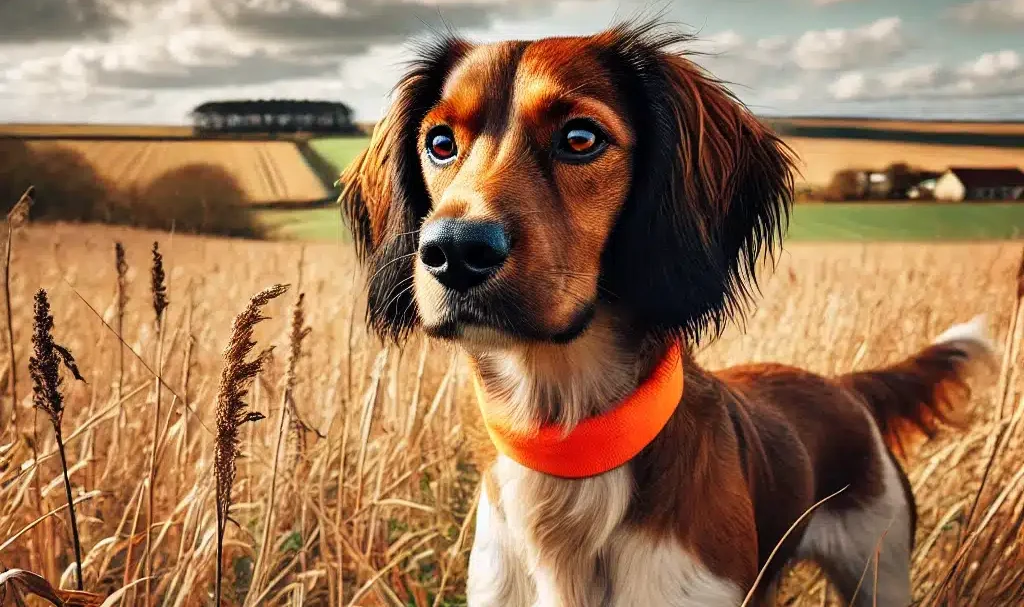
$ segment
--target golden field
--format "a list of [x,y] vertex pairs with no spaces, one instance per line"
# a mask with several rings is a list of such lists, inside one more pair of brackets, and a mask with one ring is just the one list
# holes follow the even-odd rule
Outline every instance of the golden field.
[[23,137],[165,137],[192,137],[193,130],[191,126],[168,125],[143,125],[60,123],[9,123],[0,125],[0,136]]
[[26,142],[34,152],[43,153],[62,148],[79,154],[94,167],[99,175],[122,187],[136,187],[143,189],[163,174],[185,166],[199,164],[222,169],[234,177],[248,201],[253,204],[283,202],[299,203],[326,200],[331,196],[318,177],[309,167],[293,141],[194,140],[31,139]]
[[925,143],[798,137],[783,137],[785,141],[799,157],[798,166],[801,173],[797,180],[815,186],[826,186],[837,171],[848,169],[873,169],[880,170],[893,163],[904,162],[917,169],[935,171],[944,171],[951,166],[984,167],[1024,167],[1024,153],[1021,149],[966,145],[948,145]]
[[[257,350],[275,344],[275,352],[249,392],[249,403],[267,419],[243,426],[225,558],[225,605],[460,605],[475,502],[478,425],[463,366],[449,348],[414,338],[403,350],[383,347],[367,334],[362,320],[361,280],[349,246],[255,242],[59,224],[16,231],[10,275],[17,370],[17,432],[9,425],[10,398],[2,398],[5,430],[0,448],[0,565],[33,571],[62,588],[72,588],[71,549],[52,428],[44,415],[33,416],[26,369],[34,292],[46,288],[53,307],[55,341],[71,349],[88,384],[65,378],[64,434],[82,538],[85,589],[105,597],[127,587],[109,604],[143,605],[142,561],[147,525],[153,529],[153,605],[212,605],[215,527],[213,461],[216,396],[232,319],[256,292],[275,283],[291,283],[290,291],[267,306],[268,321],[256,327]],[[1019,243],[791,245],[781,256],[778,271],[763,280],[763,299],[742,333],[736,326],[698,355],[711,368],[748,361],[779,360],[827,373],[884,364],[910,354],[951,324],[984,311],[1003,358],[1002,369],[978,384],[972,401],[974,421],[965,433],[944,432],[913,455],[908,464],[920,511],[914,583],[921,605],[1019,605],[1024,587],[1024,467],[1024,379],[1021,375],[1024,322],[1018,297]],[[311,333],[303,342],[294,387],[298,427],[282,402],[290,307],[301,291]],[[169,283],[162,363],[158,361],[149,273],[153,240],[159,241]],[[825,586],[813,568],[798,567],[782,589],[782,605],[821,606]],[[128,265],[122,351],[116,336],[114,241],[124,242]],[[155,441],[160,458],[154,477],[154,520],[146,521],[147,462]],[[123,396],[118,400],[119,352],[124,352]],[[164,377],[158,417],[154,372]],[[4,356],[3,395],[10,392],[10,368]]]
[[837,127],[847,127],[888,131],[906,131],[928,133],[961,133],[965,132],[990,135],[1024,135],[1024,122],[994,122],[972,121],[966,122],[948,121],[880,119],[834,118],[809,118],[788,118],[784,120],[788,123],[797,126],[832,128]]

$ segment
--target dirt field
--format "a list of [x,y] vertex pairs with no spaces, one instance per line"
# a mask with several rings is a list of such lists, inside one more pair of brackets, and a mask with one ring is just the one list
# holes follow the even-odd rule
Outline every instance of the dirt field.
[[967,132],[983,134],[1016,135],[1024,135],[1024,122],[996,122],[992,123],[984,122],[917,121],[880,119],[806,118],[784,119],[795,126],[824,127],[851,127],[867,129],[909,131],[937,133],[956,133]]
[[[291,291],[265,308],[270,320],[256,327],[257,350],[272,344],[278,348],[250,393],[251,406],[268,419],[243,426],[225,561],[227,605],[461,605],[477,478],[467,438],[481,435],[462,366],[447,348],[415,340],[403,351],[382,348],[366,335],[349,247],[200,239],[115,229],[56,225],[17,232],[11,276],[18,371],[18,441],[5,432],[0,451],[0,564],[28,569],[72,588],[71,547],[63,511],[64,496],[51,428],[43,415],[35,423],[40,465],[25,438],[33,435],[27,374],[32,293],[43,287],[51,295],[57,342],[71,349],[88,384],[65,379],[64,431],[82,539],[86,589],[106,595],[141,578],[146,530],[145,488],[155,420],[170,426],[156,442],[162,455],[154,482],[153,587],[163,605],[210,605],[214,570],[213,434],[215,397],[232,320],[255,292],[278,281],[294,284]],[[742,332],[735,328],[698,356],[711,369],[739,362],[777,360],[828,373],[889,363],[913,352],[951,324],[985,311],[998,344],[1011,343],[1001,371],[976,386],[973,423],[965,433],[944,432],[908,462],[920,512],[915,559],[915,594],[928,605],[982,606],[1017,605],[1024,582],[1024,559],[1019,534],[1024,504],[1020,463],[1024,454],[1021,314],[1016,299],[1021,243],[947,245],[792,245],[782,256],[779,271],[763,283],[763,301]],[[303,343],[295,387],[296,412],[310,432],[282,423],[281,404],[290,306],[299,292],[305,293],[306,324],[313,330]],[[158,238],[170,283],[162,365],[157,363],[148,250]],[[111,328],[117,321],[113,240],[123,240],[129,262],[122,399],[116,399],[119,349]],[[824,584],[813,568],[800,567],[789,576],[780,605],[821,606]],[[160,368],[165,381],[158,417],[152,370]],[[273,485],[273,513],[264,560],[259,558]],[[968,520],[987,462],[993,465],[973,518]],[[142,605],[141,584],[126,593],[125,605]],[[953,561],[962,534],[965,558]],[[9,419],[10,400],[3,397],[3,420]],[[952,570],[941,594],[934,591]]]
[[192,128],[188,126],[164,125],[77,124],[24,124],[0,124],[0,136],[25,137],[52,137],[57,136],[78,137],[192,137]]
[[825,139],[802,137],[786,137],[785,140],[799,156],[803,182],[816,186],[826,186],[836,172],[843,169],[882,169],[894,162],[907,162],[913,167],[927,170],[942,171],[951,166],[1007,167],[1024,167],[1024,150],[1018,149],[975,146],[941,145],[884,141]]
[[248,142],[244,141],[148,141],[98,140],[30,140],[29,145],[38,152],[59,145],[83,154],[102,176],[123,187],[131,185],[143,187],[167,171],[193,163],[203,163],[223,168],[235,177],[251,203],[288,202],[307,202],[328,199],[329,195],[323,184],[309,167],[293,142],[283,141]]

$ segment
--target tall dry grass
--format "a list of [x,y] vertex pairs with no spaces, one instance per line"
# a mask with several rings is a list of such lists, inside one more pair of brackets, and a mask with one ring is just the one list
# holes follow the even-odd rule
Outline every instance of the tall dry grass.
[[[246,403],[270,421],[240,427],[232,502],[226,512],[222,605],[461,605],[478,475],[474,464],[487,454],[474,447],[482,436],[462,366],[452,350],[415,337],[403,350],[381,346],[364,328],[354,260],[345,245],[306,245],[301,281],[303,320],[295,321],[297,295],[268,301],[251,339],[260,347],[278,346],[254,378]],[[64,424],[72,493],[79,517],[85,590],[127,605],[142,604],[143,546],[152,524],[152,604],[170,607],[213,604],[218,529],[214,473],[218,384],[234,317],[266,285],[299,282],[300,245],[205,239],[175,235],[172,249],[167,234],[58,225],[15,232],[11,306],[19,368],[27,365],[32,293],[44,287],[50,295],[52,315],[90,384],[67,384]],[[763,301],[742,332],[736,327],[698,355],[711,368],[754,360],[778,360],[829,373],[881,364],[908,355],[950,325],[986,311],[996,340],[1004,349],[1001,373],[975,388],[975,420],[964,434],[944,433],[911,455],[908,465],[921,514],[914,564],[916,596],[925,605],[1018,605],[1024,578],[1021,526],[1024,516],[1024,382],[1020,376],[1024,323],[1017,292],[1020,243],[948,245],[806,245],[789,247],[776,274],[764,282]],[[71,587],[73,567],[57,451],[51,435],[40,432],[37,461],[32,456],[30,423],[23,422],[18,439],[0,446],[0,566],[33,572],[53,584]],[[153,239],[159,240],[174,303],[165,310],[164,359],[160,381],[166,405],[159,422],[153,415],[157,346],[148,276]],[[801,565],[787,574],[779,604],[822,605],[827,587],[815,568]],[[125,248],[124,383],[118,398],[117,269],[108,259],[115,240]],[[155,423],[163,423],[154,488],[154,520],[145,521],[146,485]],[[305,440],[292,440],[292,417],[303,420]],[[22,421],[30,403],[21,395]],[[10,576],[24,585],[35,578]]]

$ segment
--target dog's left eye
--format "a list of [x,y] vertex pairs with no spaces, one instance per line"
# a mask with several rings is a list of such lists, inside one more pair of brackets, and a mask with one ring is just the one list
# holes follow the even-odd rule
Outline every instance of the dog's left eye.
[[554,151],[557,157],[563,160],[571,162],[579,162],[588,160],[595,157],[605,146],[607,142],[607,137],[601,129],[591,121],[586,119],[576,119],[568,122],[558,134]]
[[454,134],[450,127],[442,125],[432,128],[427,134],[425,144],[426,150],[429,156],[434,163],[440,165],[446,164],[452,161],[456,157],[458,150],[455,141]]

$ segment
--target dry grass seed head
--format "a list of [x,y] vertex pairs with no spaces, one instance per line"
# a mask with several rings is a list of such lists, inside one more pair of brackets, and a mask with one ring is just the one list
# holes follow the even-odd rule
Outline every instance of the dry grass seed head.
[[115,242],[115,266],[117,275],[118,303],[119,309],[123,311],[127,301],[126,288],[126,280],[128,268],[125,249],[121,241]]
[[248,391],[248,385],[261,370],[271,349],[263,350],[254,360],[246,360],[255,345],[253,338],[253,330],[256,325],[267,318],[261,314],[261,307],[286,292],[288,285],[275,285],[253,296],[245,310],[234,319],[231,337],[223,353],[225,362],[220,381],[217,405],[217,437],[215,449],[215,469],[217,484],[218,511],[226,520],[235,473],[235,461],[238,455],[239,428],[244,422],[262,420],[263,414],[248,411],[244,398]]
[[300,293],[293,308],[289,338],[289,349],[287,361],[287,370],[285,378],[285,405],[288,409],[292,435],[296,445],[301,450],[306,432],[311,432],[321,439],[325,436],[310,425],[300,417],[294,398],[294,390],[298,375],[298,364],[302,354],[302,343],[311,331],[311,327],[305,326],[304,293]]
[[152,251],[153,257],[153,262],[151,274],[151,287],[153,298],[153,307],[158,325],[164,311],[169,304],[165,280],[165,274],[163,266],[163,258],[159,250],[158,242],[154,242]]
[[47,413],[55,427],[59,427],[63,416],[64,402],[60,389],[61,381],[59,370],[61,362],[79,381],[84,381],[70,351],[54,342],[52,332],[54,325],[46,292],[41,288],[36,294],[34,300],[34,328],[32,337],[33,353],[29,361],[29,371],[33,384],[33,403],[35,407]]

